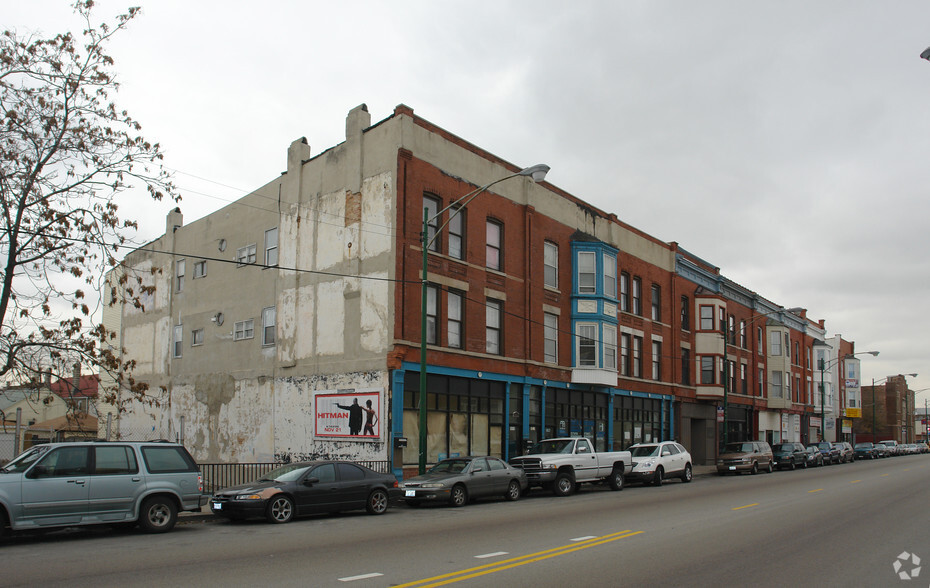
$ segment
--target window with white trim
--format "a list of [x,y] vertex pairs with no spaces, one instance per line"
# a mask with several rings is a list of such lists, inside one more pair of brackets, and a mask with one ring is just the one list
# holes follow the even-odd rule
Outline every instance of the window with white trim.
[[502,302],[496,300],[488,299],[486,302],[486,349],[487,353],[498,355],[501,353],[502,325]]
[[547,363],[558,364],[558,315],[548,312],[544,314],[544,361]]
[[262,345],[267,346],[274,345],[276,341],[276,307],[267,307],[262,310],[262,324],[263,328],[262,337]]
[[462,303],[463,297],[461,293],[455,291],[449,290],[447,294],[447,330],[448,346],[455,348],[462,348]]
[[182,357],[183,329],[183,325],[175,325],[173,335],[173,357],[178,358]]
[[549,241],[544,241],[544,256],[543,260],[544,266],[544,286],[558,289],[558,245]]
[[441,207],[440,201],[436,198],[432,196],[424,194],[423,199],[423,207],[426,211],[425,214],[427,218],[427,242],[429,251],[440,252],[439,241],[436,237],[440,220],[438,213]]
[[[770,334],[770,343],[769,352],[771,356],[780,356],[782,353],[782,333],[777,331],[772,331]],[[773,385],[774,388],[774,382]]]
[[652,379],[657,381],[661,380],[661,369],[662,343],[659,341],[652,341]]
[[192,330],[192,339],[191,346],[198,346],[203,344],[204,340],[204,328],[199,328],[201,329],[196,329]]
[[206,260],[194,261],[193,278],[196,279],[201,278],[206,276]]
[[577,340],[577,365],[580,367],[597,367],[597,325],[589,323],[580,323],[576,326]]
[[448,251],[448,256],[458,259],[463,259],[465,246],[465,209],[461,208],[454,208],[449,210],[450,219],[446,229],[448,233],[449,246]]
[[426,291],[427,296],[426,315],[426,342],[435,346],[438,342],[438,288],[432,285],[428,285]]
[[578,260],[578,292],[582,294],[592,294],[596,293],[596,257],[594,252],[582,251],[577,252]]
[[614,325],[605,324],[603,327],[603,353],[604,359],[603,364],[603,368],[609,370],[617,370],[617,329]]
[[184,284],[185,278],[185,274],[186,260],[182,259],[176,262],[176,291],[179,292],[183,291]]
[[502,271],[502,236],[503,228],[500,223],[491,219],[487,219],[486,224],[486,267],[493,270]]
[[265,248],[265,255],[264,262],[266,266],[276,266],[278,263],[278,229],[276,227],[265,231],[265,238],[264,242]]
[[633,352],[632,357],[633,377],[642,378],[642,369],[643,341],[643,337],[633,336]]
[[236,259],[238,267],[248,264],[254,264],[256,261],[257,244],[252,244],[237,249],[237,255]]
[[249,339],[254,337],[254,319],[246,319],[248,320],[239,321],[234,324],[234,341]]
[[616,256],[607,254],[603,254],[604,271],[604,295],[615,299],[617,295],[617,283],[616,279],[617,261]]

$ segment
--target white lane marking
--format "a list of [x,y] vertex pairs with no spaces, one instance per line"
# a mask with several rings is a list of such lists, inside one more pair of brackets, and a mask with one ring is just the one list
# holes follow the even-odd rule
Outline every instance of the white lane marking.
[[377,577],[383,576],[383,573],[371,573],[349,577],[341,578],[337,579],[341,582],[348,582],[362,580]]
[[494,552],[492,553],[491,553],[480,555],[474,557],[480,559],[496,557],[506,555],[508,555],[508,552]]
[[583,536],[585,537],[581,537],[570,539],[570,541],[575,542],[585,541],[588,540],[597,538],[597,536]]

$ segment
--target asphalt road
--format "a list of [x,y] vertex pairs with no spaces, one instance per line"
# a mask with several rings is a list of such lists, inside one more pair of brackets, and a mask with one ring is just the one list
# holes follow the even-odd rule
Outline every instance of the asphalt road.
[[[183,524],[167,535],[151,536],[135,530],[85,529],[9,538],[1,545],[0,585],[137,586],[336,586],[364,588],[386,586],[672,586],[930,586],[930,566],[916,579],[902,583],[893,566],[901,553],[915,554],[930,565],[929,455],[920,455],[771,474],[697,477],[690,485],[673,480],[660,488],[631,486],[619,493],[592,486],[571,497],[557,498],[538,491],[516,502],[481,502],[458,509],[442,506],[391,509],[383,517],[357,513],[302,519],[281,527],[264,523],[194,522]],[[916,567],[911,558],[898,571],[909,574]]]

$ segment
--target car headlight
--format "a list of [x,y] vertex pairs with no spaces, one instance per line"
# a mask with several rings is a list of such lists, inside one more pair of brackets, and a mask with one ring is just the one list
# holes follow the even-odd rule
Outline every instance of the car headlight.
[[643,462],[642,462],[638,465],[642,467],[642,468],[647,469],[652,468],[655,462],[655,460],[648,460]]
[[241,500],[245,501],[252,500],[262,500],[262,497],[258,494],[243,494],[241,495],[236,495],[234,500]]
[[425,483],[420,486],[422,488],[441,488],[445,486],[445,483],[439,482],[434,482],[430,483]]

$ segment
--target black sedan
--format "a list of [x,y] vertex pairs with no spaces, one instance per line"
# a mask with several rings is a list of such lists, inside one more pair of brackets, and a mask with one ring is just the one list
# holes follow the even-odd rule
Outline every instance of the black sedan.
[[522,469],[516,468],[495,457],[459,457],[442,460],[423,475],[405,480],[402,487],[407,504],[414,507],[426,501],[437,502],[447,502],[453,506],[463,506],[471,499],[482,497],[502,497],[512,501],[519,498],[528,485],[526,475]]
[[366,509],[369,514],[383,514],[391,501],[400,497],[399,484],[393,475],[379,473],[355,463],[334,461],[315,461],[289,464],[272,470],[254,482],[224,489],[214,494],[210,502],[212,512],[216,515],[232,519],[241,519],[264,516],[271,523],[287,523],[297,516],[318,513],[335,513],[340,511]]

